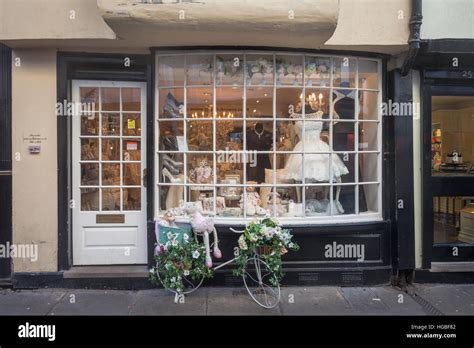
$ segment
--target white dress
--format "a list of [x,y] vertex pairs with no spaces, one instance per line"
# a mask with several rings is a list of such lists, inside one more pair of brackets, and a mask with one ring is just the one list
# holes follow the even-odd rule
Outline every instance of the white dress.
[[[323,122],[319,121],[305,120],[305,131],[304,140],[299,141],[295,146],[293,151],[298,152],[303,152],[303,141],[304,141],[305,180],[309,180],[321,182],[330,182],[329,153],[309,153],[312,152],[330,152],[329,145],[320,138],[320,134],[323,127]],[[300,154],[291,154],[288,159],[281,173],[281,178],[287,180],[294,179],[292,180],[302,181],[302,166],[303,156]],[[338,178],[349,173],[347,168],[336,153],[331,156],[332,162],[332,181],[337,181]],[[303,121],[295,121],[296,132],[299,139],[303,139]]]

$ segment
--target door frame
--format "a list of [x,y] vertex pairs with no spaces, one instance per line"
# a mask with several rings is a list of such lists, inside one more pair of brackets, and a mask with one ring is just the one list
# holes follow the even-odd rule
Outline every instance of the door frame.
[[[423,185],[422,189],[423,235],[423,268],[430,269],[432,262],[474,262],[474,245],[450,244],[442,244],[434,245],[433,230],[434,225],[433,218],[433,196],[463,196],[474,195],[474,176],[438,177],[433,177],[431,169],[432,107],[432,96],[472,96],[474,99],[474,84],[459,84],[453,81],[445,81],[436,84],[433,80],[423,86],[423,92],[422,145],[422,173]],[[459,252],[458,256],[453,256],[452,247],[457,247]]]
[[[153,264],[153,252],[155,240],[153,218],[154,205],[153,198],[153,192],[154,172],[149,168],[153,168],[154,136],[153,118],[154,112],[153,98],[154,62],[151,54],[140,55],[134,54],[112,54],[69,52],[57,52],[57,102],[62,104],[64,100],[71,101],[72,85],[72,80],[123,81],[146,82],[146,119],[141,120],[147,124],[146,136],[147,148],[147,196],[146,200],[147,208],[147,238],[148,266]],[[69,203],[72,198],[71,163],[72,122],[70,117],[57,117],[58,181],[58,271],[66,271],[72,267],[72,210]],[[124,61],[130,62],[125,66]]]
[[[11,50],[6,46],[0,44],[0,208],[0,244],[5,245],[12,242],[12,145],[12,93]],[[12,261],[10,258],[0,259],[0,279],[10,279],[12,270]]]

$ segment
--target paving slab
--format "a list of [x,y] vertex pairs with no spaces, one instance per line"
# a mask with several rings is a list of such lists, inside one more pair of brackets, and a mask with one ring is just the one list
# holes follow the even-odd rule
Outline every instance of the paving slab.
[[436,284],[424,285],[417,284],[415,287],[415,292],[420,296],[432,304],[436,308],[444,314],[449,315],[474,315],[474,285],[454,285]]
[[390,314],[390,310],[388,306],[378,295],[373,288],[363,287],[344,287],[340,289],[341,293],[348,302],[352,309],[353,314],[360,315],[385,315]]
[[63,298],[53,308],[50,313],[52,315],[125,315],[129,314],[132,305],[135,300],[134,297],[136,296],[135,292],[131,291],[105,290],[85,290],[80,289],[76,290],[69,290]]
[[414,299],[405,292],[399,289],[391,287],[372,287],[371,289],[374,294],[387,306],[387,312],[380,314],[395,315],[426,315],[427,313],[423,310],[422,306],[417,303]]
[[64,290],[41,289],[43,290],[0,290],[0,315],[47,315],[52,309],[61,299],[67,292]]
[[207,315],[281,315],[280,307],[278,305],[272,309],[266,309],[258,305],[250,296],[245,288],[208,288],[208,306]]
[[175,296],[171,292],[161,289],[144,290],[138,291],[136,300],[132,306],[130,312],[131,315],[206,315],[207,311],[207,288],[201,288],[196,291],[184,297],[184,301],[174,302]]
[[352,309],[337,287],[286,287],[282,288],[282,295],[281,302],[282,314],[287,315],[348,315],[353,314]]

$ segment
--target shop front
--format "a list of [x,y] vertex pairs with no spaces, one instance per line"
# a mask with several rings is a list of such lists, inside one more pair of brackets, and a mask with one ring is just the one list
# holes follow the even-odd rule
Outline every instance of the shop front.
[[[75,5],[95,14],[86,18],[95,34],[84,33],[81,41],[66,35],[58,40],[46,22],[39,27],[45,38],[4,36],[13,48],[13,153],[22,159],[13,162],[13,194],[21,197],[13,201],[13,240],[24,243],[31,241],[39,246],[38,264],[23,260],[14,260],[13,284],[17,287],[56,286],[77,287],[111,286],[128,288],[149,287],[148,276],[155,249],[155,221],[169,211],[176,216],[176,222],[189,222],[189,208],[214,217],[223,257],[217,264],[235,257],[238,236],[231,229],[241,229],[246,223],[269,215],[291,231],[301,250],[283,256],[284,283],[307,285],[326,284],[355,285],[388,283],[396,268],[395,135],[393,120],[382,115],[389,91],[388,69],[394,55],[406,49],[407,25],[405,18],[389,20],[390,35],[381,30],[377,38],[368,37],[363,25],[355,26],[347,13],[364,10],[334,1],[318,4],[320,13],[313,18],[298,15],[301,4],[268,23],[261,3],[253,4],[261,21],[249,20],[256,31],[240,33],[242,23],[234,19],[229,23],[218,15],[215,23],[194,3],[150,4],[127,2],[121,7],[110,1],[99,2],[100,14],[90,2]],[[231,286],[241,281],[230,270],[218,270],[210,284]],[[144,21],[129,21],[122,16],[124,11]],[[222,34],[209,30],[217,23],[223,27]],[[273,33],[273,21],[281,21],[282,28]],[[408,9],[406,1],[392,9]],[[172,19],[174,15],[183,16],[179,25]],[[204,7],[222,6],[210,0]],[[41,49],[33,48],[36,41],[44,44]],[[362,34],[356,38],[350,35],[354,30]],[[377,20],[376,10],[368,16]],[[86,17],[76,16],[77,24]],[[28,96],[26,104],[20,95]]]

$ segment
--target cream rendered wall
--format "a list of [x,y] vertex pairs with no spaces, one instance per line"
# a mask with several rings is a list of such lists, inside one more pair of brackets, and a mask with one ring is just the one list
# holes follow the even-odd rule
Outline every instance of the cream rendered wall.
[[474,39],[474,0],[425,0],[423,3],[423,23],[421,29],[421,35],[422,39],[436,39],[451,38]]
[[[12,135],[13,171],[13,244],[38,244],[38,261],[32,262],[28,259],[14,258],[13,271],[20,272],[57,271],[57,220],[57,117],[55,112],[56,98],[56,51],[51,49],[47,50],[17,50],[13,51],[12,86]],[[29,139],[31,134],[38,135],[41,139],[41,154],[31,155],[28,151]]]

